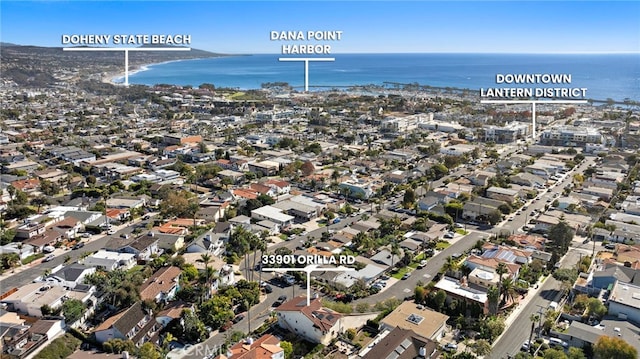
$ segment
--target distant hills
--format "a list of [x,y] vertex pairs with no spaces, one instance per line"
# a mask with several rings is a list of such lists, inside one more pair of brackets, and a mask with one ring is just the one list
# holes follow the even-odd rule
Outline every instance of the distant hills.
[[[86,79],[88,75],[108,72],[112,73],[124,71],[124,56],[123,52],[103,51],[80,52],[76,51],[63,51],[63,47],[43,47],[27,45],[19,45],[3,42],[0,46],[0,78],[14,81],[21,86],[30,87],[50,86],[59,81],[62,73],[67,81],[73,80],[73,76],[68,75],[70,72]],[[129,52],[129,63],[131,69],[142,65],[170,61],[204,58],[222,57],[232,55],[216,53],[192,48],[191,51],[135,51]]]

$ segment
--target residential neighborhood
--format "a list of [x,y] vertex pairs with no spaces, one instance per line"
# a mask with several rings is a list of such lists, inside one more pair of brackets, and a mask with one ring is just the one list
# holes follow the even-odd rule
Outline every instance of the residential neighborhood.
[[[539,104],[535,138],[528,105],[479,104],[468,90],[384,85],[348,90],[299,91],[284,85],[246,91],[203,84],[197,87],[169,85],[119,87],[97,81],[88,84],[78,79],[88,69],[59,66],[53,73],[59,85],[26,87],[9,77],[1,77],[0,146],[0,321],[2,358],[99,358],[246,359],[349,358],[598,358],[612,346],[635,357],[640,350],[640,191],[638,144],[639,107],[604,104]],[[282,258],[340,258],[348,256],[355,262],[337,266],[290,266]]]

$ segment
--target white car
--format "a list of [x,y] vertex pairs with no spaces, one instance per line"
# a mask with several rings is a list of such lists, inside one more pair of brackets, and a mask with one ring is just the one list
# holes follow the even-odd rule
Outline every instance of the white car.
[[108,235],[112,235],[116,233],[116,231],[112,229],[108,230],[107,233]]
[[50,254],[46,256],[43,260],[43,262],[48,262],[54,259],[55,259],[55,255],[54,254]]
[[444,348],[446,351],[453,352],[457,351],[457,344],[453,343],[447,343]]
[[530,346],[529,340],[526,340],[522,345],[521,349],[525,351],[528,351]]

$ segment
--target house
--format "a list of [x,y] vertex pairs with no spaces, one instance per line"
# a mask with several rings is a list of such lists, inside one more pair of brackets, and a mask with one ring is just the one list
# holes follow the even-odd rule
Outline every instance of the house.
[[97,252],[90,255],[85,258],[83,264],[87,266],[101,269],[107,271],[112,271],[116,269],[129,270],[136,264],[136,255],[129,253],[119,253],[102,249]]
[[327,345],[347,328],[342,328],[342,315],[332,310],[323,307],[319,298],[313,298],[307,306],[307,298],[304,296],[297,296],[281,305],[275,309],[280,327],[293,333],[300,337],[312,342]]
[[365,284],[369,285],[377,278],[384,273],[385,269],[381,266],[374,264],[367,264],[365,267],[356,271],[352,271],[340,273],[332,272],[337,274],[332,280],[333,284],[341,285],[344,288],[348,288],[355,284],[357,280],[362,280]]
[[225,202],[220,204],[205,206],[200,208],[196,214],[196,218],[205,220],[206,223],[218,222],[225,216],[226,210],[229,206],[229,202]]
[[319,212],[317,207],[291,200],[286,200],[274,204],[273,207],[277,208],[281,210],[285,213],[294,217],[295,221],[299,223],[304,223],[309,221],[317,217]]
[[52,225],[51,228],[57,232],[59,232],[64,238],[69,239],[75,238],[83,227],[82,222],[75,218],[71,217],[66,217],[66,218]]
[[369,259],[374,262],[384,266],[385,269],[390,267],[398,263],[401,258],[397,255],[393,254],[393,256],[390,251],[386,249],[383,249],[378,251],[375,255]]
[[158,245],[158,241],[153,232],[149,232],[147,235],[143,235],[133,239],[123,238],[112,238],[106,243],[105,249],[108,250],[123,253],[128,253],[135,254],[138,259],[142,260],[146,260],[150,259],[151,255],[160,253]]
[[276,195],[278,195],[289,194],[291,190],[291,186],[289,182],[278,180],[273,179],[266,181],[264,184],[271,187],[272,188],[276,191]]
[[533,250],[524,250],[488,243],[483,246],[484,253],[483,251],[482,256],[484,258],[494,258],[498,260],[507,264],[513,263],[522,264],[529,264],[532,260],[531,255],[532,257]]
[[607,302],[608,308],[608,315],[616,316],[620,319],[630,321],[640,325],[640,286],[617,281],[611,290],[609,298]]
[[167,304],[164,309],[157,313],[155,317],[156,322],[160,324],[165,329],[173,320],[177,320],[181,318],[182,314],[185,309],[193,310],[193,306],[181,301],[174,301]]
[[143,283],[140,288],[140,296],[141,300],[153,300],[157,302],[165,301],[166,302],[172,300],[179,289],[179,280],[181,272],[180,268],[173,266],[166,267],[162,267]]
[[151,339],[162,326],[154,320],[151,314],[143,310],[140,300],[132,306],[108,318],[94,330],[96,340],[100,343],[104,343],[109,340],[117,338],[124,340],[132,340],[137,347]]
[[593,346],[602,336],[615,337],[619,338],[636,348],[637,351],[640,352],[640,342],[635,339],[640,331],[640,327],[638,325],[628,321],[619,319],[604,319],[596,326],[592,326],[580,322],[576,320],[572,321],[568,329],[566,340],[570,347],[583,347],[587,344]]
[[373,347],[370,346],[361,351],[358,357],[362,359],[380,359],[384,358],[407,359],[424,358],[435,359],[440,356],[437,343],[416,333],[413,331],[396,327],[389,332],[385,330],[373,340]]
[[21,260],[26,258],[34,254],[35,254],[35,248],[28,244],[24,244],[17,242],[12,242],[7,244],[0,247],[0,254],[6,254],[13,253],[18,254]]
[[508,272],[504,276],[511,276],[514,280],[517,278],[520,268],[520,264],[510,263],[505,261],[498,258],[492,258],[482,257],[475,255],[470,255],[464,262],[465,266],[472,270],[479,268],[486,271],[495,273],[496,269],[500,263],[505,263]]
[[158,247],[160,251],[171,253],[175,253],[179,250],[184,247],[184,241],[185,237],[183,234],[161,233],[154,233],[154,237],[158,240]]
[[392,331],[395,328],[400,328],[406,330],[410,330],[423,337],[437,342],[444,334],[446,327],[446,322],[449,318],[448,316],[409,301],[405,301],[389,314],[380,321],[379,329]]
[[443,290],[447,295],[447,302],[454,300],[462,300],[469,304],[475,304],[480,311],[486,313],[488,312],[488,300],[486,291],[475,287],[467,285],[464,281],[461,281],[445,276],[435,285],[435,288]]
[[546,183],[546,179],[543,178],[534,174],[525,172],[522,172],[517,174],[510,177],[512,183],[524,186],[534,187],[538,187],[542,186]]
[[220,233],[213,233],[212,231],[208,231],[198,237],[189,244],[186,249],[186,253],[211,253],[215,255],[221,254],[224,249],[224,244],[227,239],[228,241],[228,235]]
[[255,340],[251,338],[241,341],[229,347],[226,354],[215,357],[217,359],[284,359],[284,349],[280,347],[280,340],[276,337],[270,334],[266,334]]
[[498,187],[492,186],[494,187],[489,187],[486,191],[486,196],[489,198],[509,203],[513,203],[517,199],[519,192],[516,190],[505,188]]
[[41,319],[28,326],[21,325],[17,328],[10,328],[14,330],[5,334],[14,334],[11,336],[3,335],[2,354],[8,354],[8,357],[21,359],[29,356],[48,341],[56,337],[63,332],[63,320],[45,320]]
[[68,290],[61,286],[54,286],[44,283],[37,282],[27,284],[19,288],[11,294],[0,300],[0,302],[6,305],[7,310],[34,317],[42,317],[43,315],[41,310],[44,305],[47,305],[54,310],[61,307],[64,300],[69,297],[73,297],[85,302],[93,295],[92,291],[82,292]]
[[63,236],[58,232],[50,228],[46,230],[40,235],[35,236],[28,239],[23,242],[32,246],[36,249],[37,252],[42,252],[44,247],[49,246],[54,246],[58,242],[63,241]]
[[267,205],[253,210],[251,212],[251,218],[259,220],[268,220],[277,224],[284,228],[288,227],[292,224],[295,217],[291,216],[287,214],[283,213],[281,209],[271,206]]
[[60,265],[53,269],[51,274],[42,279],[43,282],[49,285],[60,286],[71,289],[75,288],[79,285],[83,285],[85,275],[86,276],[95,273],[96,269],[95,267],[91,267],[76,263],[65,265]]

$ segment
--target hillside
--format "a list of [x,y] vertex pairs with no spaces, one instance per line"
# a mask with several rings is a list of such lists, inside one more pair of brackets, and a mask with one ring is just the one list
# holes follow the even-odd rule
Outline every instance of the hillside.
[[[99,79],[102,74],[122,72],[124,67],[124,56],[123,52],[97,51],[87,52],[65,51],[60,47],[21,46],[2,42],[0,46],[0,79],[4,81],[12,81],[22,87],[46,87],[51,86],[62,80],[70,82],[85,80],[89,77],[93,79]],[[214,53],[202,50],[192,49],[191,51],[159,52],[129,52],[129,59],[130,69],[141,65],[168,61],[229,56],[224,54]]]

